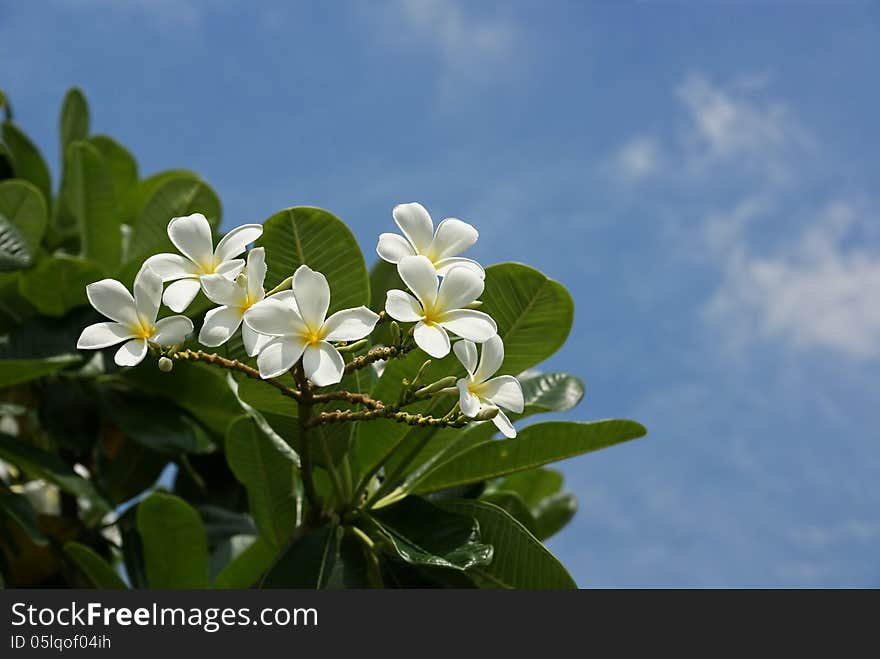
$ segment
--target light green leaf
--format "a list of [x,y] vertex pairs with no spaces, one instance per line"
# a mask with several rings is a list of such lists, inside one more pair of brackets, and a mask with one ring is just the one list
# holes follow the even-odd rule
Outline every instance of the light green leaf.
[[37,148],[29,138],[12,122],[7,121],[2,124],[2,137],[12,164],[16,178],[24,179],[30,182],[39,190],[43,197],[47,207],[51,206],[52,195],[51,190],[51,179],[48,166]]
[[92,483],[76,474],[72,468],[57,456],[41,450],[24,442],[22,439],[0,432],[0,458],[17,466],[33,478],[40,478],[59,487],[63,491],[88,500],[99,511],[109,511],[109,506],[96,491]]
[[206,588],[209,584],[209,557],[205,532],[202,522],[197,512],[183,500],[175,496],[160,492],[155,492],[139,503],[137,510],[137,526],[142,542],[146,573],[150,587],[169,589]]
[[88,138],[90,120],[88,103],[80,88],[72,87],[66,94],[63,100],[59,126],[60,146],[61,159],[65,158],[66,149],[71,142]]
[[28,247],[31,255],[35,254],[38,249],[47,225],[48,217],[46,202],[38,189],[30,183],[21,179],[12,179],[0,182],[0,214],[12,223],[16,228]]
[[485,567],[476,567],[469,571],[482,579],[481,586],[491,588],[544,589],[566,589],[577,588],[576,584],[560,562],[521,524],[503,510],[489,503],[471,500],[439,501],[438,506],[451,512],[472,517],[479,523],[482,539],[493,546],[495,550],[494,558],[491,564]]
[[283,210],[264,221],[264,234],[254,245],[264,247],[269,270],[266,281],[266,289],[274,287],[303,264],[321,273],[327,278],[331,291],[329,314],[339,310],[368,304],[370,299],[369,279],[361,252],[354,236],[348,227],[339,219],[325,210],[311,207],[296,207]]
[[214,580],[213,587],[217,589],[241,589],[248,588],[259,581],[261,575],[268,569],[275,557],[277,551],[266,541],[260,537],[256,537],[248,546],[223,567]]
[[290,536],[297,521],[296,470],[296,456],[287,445],[262,432],[250,416],[243,416],[230,425],[226,438],[226,458],[231,470],[237,479],[245,485],[251,514],[262,537],[275,549],[281,548]]
[[0,389],[42,377],[58,371],[80,360],[79,355],[61,355],[61,356],[38,360],[0,359]]
[[110,268],[117,266],[120,262],[122,253],[122,222],[110,172],[99,150],[87,141],[75,141],[68,146],[65,156],[58,220],[60,228],[76,227],[79,231],[83,255]]
[[646,432],[645,428],[637,422],[626,420],[606,420],[586,423],[564,422],[547,422],[534,425],[522,430],[516,439],[491,440],[475,445],[441,463],[414,482],[407,484],[407,491],[418,493],[432,492],[458,486],[487,480],[583,454],[643,436]]
[[572,324],[574,311],[572,298],[564,286],[534,269],[518,263],[503,263],[486,268],[486,283],[481,310],[490,315],[498,324],[498,333],[504,341],[505,357],[500,373],[517,374],[547,359],[565,342]]
[[42,314],[55,317],[62,316],[72,309],[87,305],[86,285],[103,278],[104,273],[100,265],[94,262],[64,255],[43,258],[36,267],[22,274],[19,279],[19,293]]
[[102,589],[127,589],[126,585],[119,575],[109,563],[88,546],[75,542],[67,542],[64,546],[64,551],[67,556],[88,579],[95,588]]
[[49,540],[39,527],[36,514],[30,502],[25,496],[13,493],[3,486],[0,490],[0,511],[16,522],[19,527],[25,532],[34,544],[44,546],[48,544]]
[[103,135],[94,135],[88,139],[88,142],[98,149],[102,156],[114,188],[115,195],[118,205],[122,202],[137,184],[138,180],[138,168],[136,160],[128,150],[109,136]]
[[576,406],[584,396],[585,388],[583,382],[575,376],[565,373],[539,373],[530,371],[522,374],[518,377],[523,391],[524,401],[527,408],[533,408],[532,413],[551,411],[561,412],[569,410]]

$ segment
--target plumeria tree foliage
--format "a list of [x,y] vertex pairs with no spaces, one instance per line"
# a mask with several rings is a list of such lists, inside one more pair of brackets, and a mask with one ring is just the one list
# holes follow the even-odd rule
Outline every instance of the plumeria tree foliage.
[[378,261],[370,271],[351,232],[340,219],[320,208],[293,207],[220,235],[221,205],[212,189],[194,173],[176,169],[141,178],[133,157],[116,140],[90,132],[88,105],[75,88],[65,98],[61,115],[61,183],[54,187],[42,155],[14,121],[7,101],[0,148],[0,412],[0,570],[7,585],[186,588],[305,587],[415,587],[568,588],[575,582],[542,542],[566,526],[577,504],[550,463],[640,437],[645,428],[629,420],[521,422],[534,414],[569,411],[584,395],[583,383],[574,375],[534,370],[564,343],[570,330],[574,307],[566,288],[527,265],[504,263],[486,267],[462,255],[479,240],[477,228],[457,218],[435,225],[420,203],[400,203],[391,212],[397,230],[377,236]]

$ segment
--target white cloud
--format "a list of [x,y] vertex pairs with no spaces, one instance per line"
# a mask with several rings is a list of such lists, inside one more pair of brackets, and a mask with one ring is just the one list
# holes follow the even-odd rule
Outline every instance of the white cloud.
[[620,148],[614,158],[614,173],[628,181],[636,181],[650,176],[658,172],[662,163],[661,149],[658,141],[650,137],[635,137]]
[[708,317],[726,330],[736,345],[756,338],[778,339],[800,349],[820,348],[829,349],[858,358],[880,357],[880,249],[846,240],[874,218],[846,203],[829,204],[794,241],[775,254],[767,256],[754,254],[754,248],[740,238],[730,240],[721,283],[707,306]]

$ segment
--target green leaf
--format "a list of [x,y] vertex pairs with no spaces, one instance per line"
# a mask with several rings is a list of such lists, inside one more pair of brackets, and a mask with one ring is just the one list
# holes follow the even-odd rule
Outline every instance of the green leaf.
[[490,315],[498,324],[498,333],[505,343],[505,359],[499,373],[517,374],[547,359],[565,342],[573,321],[573,301],[567,290],[559,283],[548,278],[540,272],[525,265],[513,263],[503,263],[486,268],[486,283],[481,310]]
[[85,141],[75,141],[67,147],[64,162],[64,174],[61,189],[58,221],[60,228],[65,229],[74,226],[79,231],[83,255],[108,267],[115,267],[120,263],[122,254],[122,221],[109,168],[97,147]]
[[67,542],[64,546],[64,552],[68,557],[87,578],[96,589],[127,589],[126,585],[119,575],[107,561],[88,546],[75,542]]
[[48,544],[49,540],[39,527],[36,514],[30,502],[25,496],[16,494],[10,491],[3,486],[0,490],[0,510],[17,523],[17,524],[27,535],[35,545],[44,546]]
[[205,215],[214,228],[218,227],[221,219],[222,211],[220,201],[212,188],[194,173],[174,171],[158,174],[139,183],[136,195],[146,194],[141,205],[133,210],[134,214],[132,244],[137,246],[137,253],[149,255],[171,247],[170,241],[167,236],[167,226],[172,217],[185,216],[197,212]]
[[79,88],[74,87],[69,89],[64,98],[60,118],[59,132],[60,138],[60,152],[63,160],[67,148],[70,143],[77,140],[83,140],[88,137],[90,120],[88,103],[83,93]]
[[502,509],[519,522],[532,534],[536,536],[537,524],[535,518],[520,496],[516,492],[503,490],[495,490],[482,494],[478,499],[492,504]]
[[410,496],[396,504],[374,511],[373,517],[378,524],[382,537],[387,540],[398,556],[408,563],[463,570],[476,566],[487,565],[492,561],[493,552],[491,546],[482,542],[479,527],[470,516],[451,513],[418,497]]
[[577,499],[575,495],[569,492],[561,492],[547,498],[538,504],[533,512],[536,522],[536,529],[535,534],[539,539],[544,540],[556,534],[569,523],[577,511]]
[[30,182],[39,190],[43,197],[47,207],[51,206],[52,195],[51,190],[51,179],[48,167],[38,149],[24,133],[12,122],[7,121],[2,124],[2,137],[8,154],[11,159],[16,178],[24,179]]
[[318,589],[327,587],[338,557],[343,531],[338,525],[327,525],[295,540],[279,557],[275,564],[269,569],[260,586],[264,588],[305,588]]
[[297,519],[296,474],[296,457],[288,446],[262,432],[250,416],[242,416],[230,425],[226,438],[226,457],[233,474],[247,489],[249,508],[262,537],[274,548],[279,549],[291,535]]
[[[248,378],[243,378],[238,383],[238,396],[246,403],[261,412],[276,415],[296,418],[298,414],[298,406],[296,401],[283,395],[276,389],[259,380]],[[278,379],[292,387],[296,387],[292,377],[285,375]]]
[[555,411],[567,411],[574,407],[582,400],[585,390],[583,382],[575,376],[565,373],[549,373],[527,372],[518,377],[522,388],[525,405],[529,408],[535,408],[532,412]]
[[268,569],[275,557],[276,551],[271,544],[257,536],[248,546],[223,567],[214,580],[213,587],[219,589],[241,589],[248,588],[259,581],[261,575]]
[[87,305],[86,285],[103,278],[104,273],[99,264],[84,259],[62,255],[42,259],[36,267],[22,274],[19,280],[19,293],[42,314],[50,316],[62,316],[72,309]]
[[384,309],[387,291],[393,289],[401,289],[405,290],[405,286],[399,276],[396,265],[392,264],[380,259],[374,264],[369,273],[371,297],[369,307],[378,313]]
[[122,202],[137,184],[138,180],[138,168],[136,160],[128,150],[109,136],[103,135],[94,135],[87,140],[92,145],[101,153],[114,189],[115,196],[118,204]]
[[6,387],[36,379],[58,371],[81,360],[77,355],[64,355],[40,360],[28,360],[0,359],[0,388]]
[[605,420],[588,423],[562,422],[546,422],[527,427],[514,439],[486,441],[457,454],[426,473],[423,477],[407,486],[409,492],[426,493],[495,478],[583,454],[643,436],[646,432],[645,428],[637,422],[626,420]]
[[90,481],[81,477],[66,463],[61,460],[58,456],[48,453],[26,443],[19,438],[0,432],[0,458],[17,466],[33,478],[40,478],[59,487],[63,491],[89,500],[96,509],[106,511],[109,507],[96,491]]
[[508,476],[498,484],[497,489],[516,492],[530,509],[540,504],[543,500],[560,492],[564,479],[562,473],[556,470],[544,468],[538,468],[512,474]]
[[0,214],[0,272],[11,272],[26,269],[32,264],[32,253],[24,238],[15,226],[4,216]]
[[264,221],[264,233],[254,246],[264,246],[269,270],[266,280],[266,289],[272,288],[294,272],[303,263],[327,277],[331,292],[329,314],[339,310],[368,304],[370,299],[370,284],[363,258],[355,237],[347,226],[339,219],[325,210],[311,207],[296,207],[282,210]]
[[521,524],[503,510],[489,503],[469,500],[439,502],[440,507],[451,512],[472,517],[478,521],[483,541],[492,545],[495,550],[493,562],[488,566],[473,568],[472,572],[483,579],[482,586],[493,588],[546,589],[564,589],[577,588],[576,584],[560,562]]
[[205,531],[198,513],[181,498],[161,492],[155,492],[139,503],[137,510],[137,526],[142,541],[146,572],[150,587],[169,589],[204,588],[208,587],[209,559]]
[[[562,491],[563,477],[561,473],[555,470],[539,468],[520,472],[509,475],[481,497],[503,508],[522,523],[540,540],[545,540],[561,530],[573,517],[577,510],[577,500],[574,494]],[[514,494],[527,506],[530,522],[506,505],[508,494]]]
[[0,214],[13,224],[24,241],[27,245],[31,255],[36,254],[45,231],[48,219],[48,214],[46,202],[38,189],[29,182],[19,179],[12,179],[0,182]]

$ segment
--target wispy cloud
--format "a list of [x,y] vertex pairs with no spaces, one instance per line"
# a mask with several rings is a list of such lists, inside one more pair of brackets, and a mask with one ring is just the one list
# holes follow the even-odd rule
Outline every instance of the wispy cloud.
[[618,177],[630,182],[649,177],[659,172],[663,159],[660,144],[655,138],[640,136],[632,139],[621,147],[614,156],[612,166],[613,171]]

